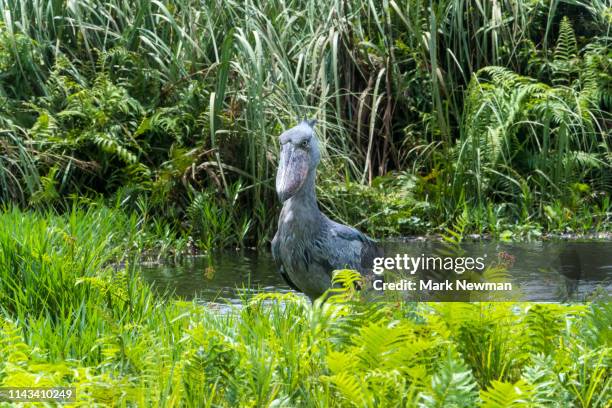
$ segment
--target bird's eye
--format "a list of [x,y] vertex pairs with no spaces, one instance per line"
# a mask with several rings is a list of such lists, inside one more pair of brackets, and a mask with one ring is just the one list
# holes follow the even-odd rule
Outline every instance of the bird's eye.
[[308,148],[309,146],[309,141],[307,140],[305,140],[301,142],[300,145],[303,148]]

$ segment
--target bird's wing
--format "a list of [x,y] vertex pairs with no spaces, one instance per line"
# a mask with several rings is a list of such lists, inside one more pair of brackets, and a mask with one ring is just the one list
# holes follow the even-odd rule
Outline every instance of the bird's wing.
[[370,238],[356,229],[333,221],[330,221],[331,226],[330,231],[334,232],[338,236],[342,238],[347,240],[351,240],[363,242],[372,241]]
[[373,269],[373,264],[374,258],[383,256],[383,249],[378,243],[356,229],[330,221],[327,246],[329,248],[335,248],[328,252],[328,259],[329,263],[332,267],[328,270],[329,275],[335,270],[342,269],[352,269],[357,271],[361,274],[363,279],[362,284],[367,288],[372,288],[375,281],[384,281],[384,277],[374,274]]
[[342,269],[353,269],[362,272],[366,271],[363,264],[364,255],[374,243],[370,238],[355,229],[329,220],[329,226],[328,231],[320,248],[317,258],[322,258],[331,266],[330,274],[333,270]]
[[286,283],[290,287],[294,290],[301,292],[301,291],[291,280],[288,275],[285,271],[281,261],[280,262],[279,250],[278,245],[279,247],[278,232],[273,239],[271,244],[271,248],[272,256],[275,262],[276,262],[277,268],[281,276]]

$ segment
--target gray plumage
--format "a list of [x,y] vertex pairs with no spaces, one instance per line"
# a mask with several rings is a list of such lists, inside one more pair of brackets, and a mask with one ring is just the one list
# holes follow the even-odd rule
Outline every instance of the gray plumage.
[[331,286],[331,275],[334,270],[343,269],[354,269],[363,274],[369,274],[371,259],[377,251],[375,242],[354,228],[332,221],[319,210],[316,199],[315,188],[316,169],[320,159],[318,142],[313,131],[314,121],[303,121],[295,127],[286,131],[280,136],[281,152],[276,181],[276,189],[280,200],[283,204],[278,224],[278,229],[272,243],[272,254],[278,265],[281,274],[289,286],[304,293],[312,299],[319,297]]

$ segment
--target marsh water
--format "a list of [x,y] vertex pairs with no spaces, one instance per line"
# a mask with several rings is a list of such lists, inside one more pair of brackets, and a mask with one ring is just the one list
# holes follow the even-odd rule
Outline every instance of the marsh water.
[[[571,241],[547,241],[520,243],[490,242],[478,242],[462,244],[462,256],[484,257],[494,264],[500,259],[511,260],[507,269],[510,279],[522,288],[521,301],[585,301],[597,296],[606,296],[612,293],[612,240],[579,242]],[[142,272],[145,280],[153,284],[160,291],[170,291],[176,296],[187,299],[196,298],[205,302],[228,303],[239,303],[245,295],[261,292],[287,292],[291,290],[277,272],[275,264],[269,253],[262,251],[245,251],[214,252],[210,255],[190,257],[178,265],[142,264]],[[430,241],[385,242],[385,255],[398,253],[416,257],[431,254],[445,253],[446,247],[439,242]]]

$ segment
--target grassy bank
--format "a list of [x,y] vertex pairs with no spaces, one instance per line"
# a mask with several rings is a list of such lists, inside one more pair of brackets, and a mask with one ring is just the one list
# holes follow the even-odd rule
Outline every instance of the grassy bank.
[[[77,386],[78,405],[105,404],[117,406],[368,406],[457,406],[510,407],[559,406],[604,407],[610,400],[610,321],[612,314],[609,303],[584,305],[539,305],[522,303],[368,304],[353,300],[350,291],[323,305],[290,295],[267,295],[245,299],[241,308],[222,314],[196,304],[154,295],[138,276],[138,267],[123,256],[137,238],[121,233],[123,220],[105,208],[76,211],[61,216],[8,210],[0,214],[0,386]],[[118,267],[115,260],[124,258],[125,265]]]
[[176,234],[193,236],[202,248],[268,242],[273,232],[276,214],[273,180],[278,149],[276,136],[303,115],[319,119],[318,134],[325,146],[319,194],[327,213],[374,235],[421,234],[453,224],[465,212],[466,232],[525,235],[547,231],[584,231],[610,229],[612,178],[610,141],[611,105],[610,23],[612,14],[609,2],[566,0],[499,1],[417,0],[375,2],[359,0],[320,3],[312,0],[238,2],[206,0],[81,2],[1,1],[0,10],[0,198],[26,206],[63,208],[74,196],[108,200],[166,222]]

